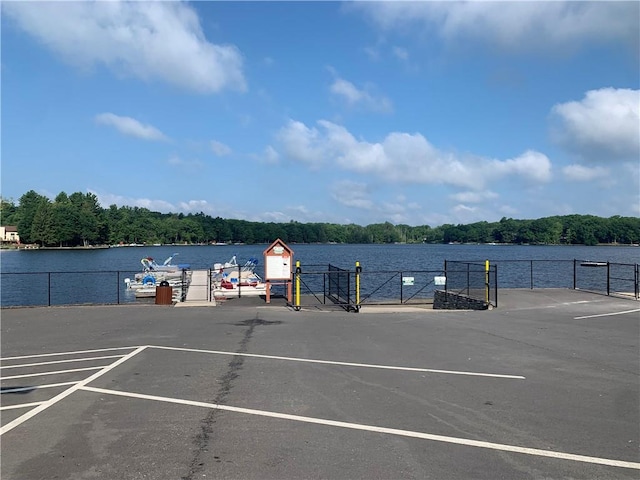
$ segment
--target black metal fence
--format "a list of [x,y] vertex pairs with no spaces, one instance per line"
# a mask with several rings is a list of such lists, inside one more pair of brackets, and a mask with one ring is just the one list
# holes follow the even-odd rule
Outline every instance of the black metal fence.
[[469,298],[483,302],[494,307],[498,307],[498,269],[497,265],[488,261],[483,262],[473,261],[449,261],[445,260],[444,265],[445,284],[444,291],[459,295],[463,295]]
[[501,288],[560,288],[577,289],[614,296],[640,298],[639,284],[640,278],[640,265],[609,262],[603,262],[575,259],[571,260],[501,260],[490,263],[497,266],[500,273],[498,278]]
[[82,304],[118,304],[135,302],[136,298],[133,290],[128,287],[125,278],[133,279],[138,272],[130,271],[80,271],[76,272],[45,272],[7,273],[3,272],[0,276],[0,298],[2,307],[75,305]]
[[292,306],[297,308],[308,306],[336,306],[348,311],[356,309],[355,272],[329,264],[310,264],[296,267],[294,278],[294,300]]
[[352,274],[349,270],[343,269],[329,263],[325,283],[327,287],[326,292],[327,297],[336,304],[345,305],[349,306],[352,302],[352,297],[354,297],[354,292],[352,292],[351,280]]
[[360,304],[365,305],[386,305],[409,304],[416,305],[433,303],[433,295],[436,288],[435,277],[441,278],[445,273],[441,270],[434,270],[370,271],[364,268],[360,275]]
[[[435,289],[440,289],[465,295],[497,306],[499,288],[572,288],[614,296],[640,299],[640,265],[609,262],[598,262],[574,259],[570,260],[509,260],[491,261],[488,272],[483,261],[446,261],[443,270],[370,271],[365,268],[360,271],[345,269],[328,264],[320,265],[303,265],[300,273],[295,275],[299,305],[333,304],[348,310],[358,310],[361,305],[425,304],[432,303]],[[77,272],[56,272],[0,273],[0,307],[93,304],[120,304],[137,302],[135,291],[127,287],[126,278],[133,279],[138,271],[81,271]],[[446,283],[438,285],[436,280],[446,278]]]
[[[102,304],[104,305],[149,302],[154,302],[154,296],[143,298],[136,297],[136,289],[128,287],[136,281],[134,279],[141,271],[74,271],[70,272],[25,272],[15,273],[1,272],[0,277],[0,306],[4,308],[9,307],[40,306],[86,305]],[[186,297],[187,288],[189,281],[186,270],[182,270],[177,286],[181,293],[177,300],[184,301]]]
[[[433,303],[435,289],[441,289],[463,294],[497,306],[497,287],[496,266],[492,267],[487,275],[482,264],[480,272],[475,265],[461,264],[451,265],[448,270],[407,270],[371,271],[364,269],[349,270],[332,265],[302,265],[294,277],[295,291],[293,306],[300,307],[311,307],[319,305],[334,305],[349,311],[357,311],[364,305],[428,305]],[[451,287],[448,280],[451,275],[452,280]]]

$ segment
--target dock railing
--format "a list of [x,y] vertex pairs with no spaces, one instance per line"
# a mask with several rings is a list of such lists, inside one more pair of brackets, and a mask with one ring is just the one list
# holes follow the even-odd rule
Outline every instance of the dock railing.
[[[616,297],[640,299],[640,264],[634,263],[604,262],[574,259],[570,260],[491,260],[488,272],[485,261],[446,261],[444,270],[405,270],[371,271],[357,265],[352,269],[339,267],[328,264],[304,265],[293,275],[297,285],[293,306],[333,305],[351,311],[358,311],[362,305],[432,304],[434,291],[442,289],[471,296],[497,306],[498,288],[560,288],[577,289]],[[0,272],[0,307],[111,304],[127,304],[146,301],[135,297],[134,290],[126,287],[125,278],[134,278],[136,271],[65,271],[61,272]],[[444,286],[435,284],[436,277],[447,278]],[[210,297],[209,288],[202,300]]]

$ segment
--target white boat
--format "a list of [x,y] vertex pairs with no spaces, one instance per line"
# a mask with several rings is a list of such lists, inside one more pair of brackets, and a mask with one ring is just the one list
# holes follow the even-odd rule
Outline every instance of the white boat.
[[134,289],[136,298],[151,298],[155,297],[155,288],[163,281],[167,281],[173,288],[174,292],[182,289],[184,283],[187,288],[191,280],[192,273],[188,264],[184,264],[172,265],[172,259],[178,254],[176,253],[167,258],[162,265],[157,264],[152,257],[144,257],[141,261],[143,268],[142,272],[135,274],[134,279],[127,278],[123,279],[128,289]]
[[180,264],[174,265],[172,262],[173,258],[178,255],[178,253],[174,253],[165,260],[162,265],[158,264],[152,257],[144,257],[141,261],[143,268],[143,272],[177,272],[190,269],[190,264]]
[[262,278],[254,271],[259,261],[254,258],[250,258],[245,264],[241,265],[237,263],[236,255],[223,264],[219,263],[214,264],[214,268],[212,272],[211,284],[212,292],[214,297],[226,297],[253,296],[266,295],[266,285]]
[[[135,289],[134,294],[135,298],[156,298],[156,287],[154,286],[152,287],[142,287]],[[179,301],[182,295],[182,285],[172,285],[172,295],[173,301]]]

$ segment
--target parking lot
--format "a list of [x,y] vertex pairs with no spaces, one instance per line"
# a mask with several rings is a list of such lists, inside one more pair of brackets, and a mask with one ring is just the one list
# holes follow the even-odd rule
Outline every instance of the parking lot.
[[2,310],[2,433],[1,478],[28,479],[411,479],[637,479],[640,475],[640,303],[575,290],[501,290],[500,307],[489,311],[456,311],[365,309],[360,313],[315,310],[294,311],[281,304],[230,301],[219,307],[178,308],[152,305],[94,306],[6,309]]

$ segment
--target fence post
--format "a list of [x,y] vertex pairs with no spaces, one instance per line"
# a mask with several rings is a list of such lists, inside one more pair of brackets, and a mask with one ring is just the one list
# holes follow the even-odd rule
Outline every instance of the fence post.
[[577,261],[574,257],[573,264],[573,289],[575,290],[577,285],[577,281],[576,277],[577,271]]
[[51,306],[51,272],[48,272],[48,306]]
[[470,295],[470,263],[467,263],[467,283],[466,281],[467,287],[467,297],[471,296]]
[[532,291],[534,287],[533,272],[533,260],[530,260],[530,288]]
[[300,262],[298,259],[296,262],[295,276],[296,278],[296,283],[295,288],[296,292],[295,297],[295,310],[298,311],[300,310],[300,279],[301,269]]
[[361,269],[360,262],[356,260],[355,267],[355,286],[356,292],[355,290],[356,311],[359,312],[360,310],[360,277]]
[[119,306],[120,302],[120,272],[118,271],[116,272],[117,288],[117,303]]
[[490,264],[489,260],[486,260],[485,263],[485,301],[488,305],[489,301],[489,272]]
[[496,263],[494,266],[494,274],[495,276],[494,281],[495,301],[495,306],[497,309],[498,305],[498,274],[497,270],[498,266]]
[[[445,279],[449,278],[448,277],[447,272],[447,260],[444,260],[444,271]],[[445,280],[445,286],[444,290],[446,294],[447,291],[447,286],[448,282],[449,281]]]
[[611,262],[607,261],[607,295],[610,295],[610,263]]

